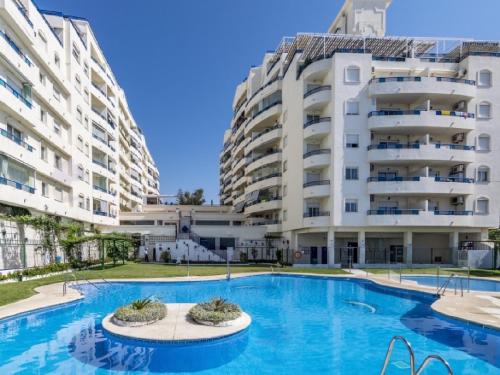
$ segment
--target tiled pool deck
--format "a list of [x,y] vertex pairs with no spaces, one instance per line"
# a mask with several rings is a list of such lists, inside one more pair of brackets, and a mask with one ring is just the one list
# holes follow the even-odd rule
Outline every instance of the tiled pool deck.
[[[448,290],[445,295],[432,304],[433,310],[450,317],[496,329],[500,329],[500,293],[479,292],[465,293],[463,297],[454,294],[454,290]],[[74,288],[67,288],[67,293],[63,296],[63,283],[56,283],[36,288],[37,294],[26,299],[0,307],[0,319],[39,309],[72,302],[84,297]],[[303,273],[278,273],[285,274],[332,278],[332,277],[366,279],[381,285],[390,287],[423,292],[433,294],[437,293],[435,288],[420,285],[410,281],[390,279],[386,276],[369,274],[356,272],[356,274],[348,275],[327,275]],[[225,279],[225,274],[215,276],[177,277],[146,279],[105,279],[109,282],[117,281],[124,282],[166,282],[220,280]],[[240,273],[231,276],[235,278],[267,274],[265,273]],[[103,280],[92,280],[93,283],[105,282]]]

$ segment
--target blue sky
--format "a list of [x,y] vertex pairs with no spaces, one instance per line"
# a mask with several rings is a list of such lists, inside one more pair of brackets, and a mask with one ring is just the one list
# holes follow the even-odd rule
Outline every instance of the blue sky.
[[[161,190],[163,194],[175,193],[179,188],[191,190],[200,187],[205,189],[207,201],[218,202],[218,159],[224,130],[229,126],[234,88],[246,75],[250,66],[259,64],[265,52],[276,47],[283,36],[292,36],[298,32],[322,32],[326,30],[340,8],[344,0],[140,0],[35,0],[40,8],[61,11],[68,14],[86,17],[90,22],[120,84],[125,89],[134,117],[146,135],[148,144],[161,173]],[[394,0],[388,14],[388,35],[465,37],[500,40],[500,28],[496,24],[500,6],[500,0]]]

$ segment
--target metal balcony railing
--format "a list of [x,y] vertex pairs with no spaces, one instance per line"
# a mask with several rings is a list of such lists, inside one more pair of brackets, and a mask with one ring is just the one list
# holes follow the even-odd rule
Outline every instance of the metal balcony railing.
[[19,182],[14,180],[3,177],[0,177],[0,184],[11,186],[19,190],[27,191],[28,192],[32,194],[34,194],[36,189],[32,187]]
[[324,122],[329,122],[331,121],[331,117],[322,117],[320,118],[316,118],[309,121],[304,124],[304,129],[312,125]]
[[313,186],[330,185],[330,180],[320,180],[316,181],[310,181],[303,184],[303,188],[305,188]]
[[304,99],[316,93],[323,91],[330,91],[331,89],[331,85],[324,85],[322,86],[316,87],[309,90],[304,93],[303,97]]
[[373,177],[368,177],[367,181],[370,182],[387,182],[385,181],[392,182],[413,181],[420,181],[421,176],[404,176],[406,177],[400,176],[387,177],[385,176],[371,176]]
[[330,216],[330,212],[328,211],[318,211],[316,212],[309,212],[303,213],[303,218],[321,217],[326,217]]
[[29,108],[31,109],[32,108],[32,104],[30,100],[25,97],[20,93],[12,86],[9,84],[4,80],[0,78],[0,85],[3,86],[9,91],[17,98],[22,102]]
[[423,211],[419,209],[400,209],[396,208],[392,209],[384,208],[382,209],[371,209],[367,211],[368,216],[369,215],[419,215],[420,211]]
[[16,143],[21,146],[25,148],[29,151],[31,152],[35,149],[32,146],[25,142],[20,138],[14,135],[14,134],[3,129],[0,129],[0,134],[5,137]]
[[317,149],[319,150],[314,150],[307,152],[303,154],[303,158],[305,159],[311,156],[325,154],[330,154],[331,152],[331,150],[329,149]]

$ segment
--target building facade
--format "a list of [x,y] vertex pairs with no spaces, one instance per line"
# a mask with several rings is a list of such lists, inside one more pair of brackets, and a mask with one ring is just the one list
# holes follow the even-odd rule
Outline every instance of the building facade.
[[385,36],[386,12],[390,0],[359,1],[347,0],[326,34],[303,33],[284,40],[273,53],[266,53],[261,65],[251,68],[245,81],[237,86],[233,102],[234,114],[229,128],[224,135],[224,145],[220,157],[220,203],[231,205],[234,211],[245,215],[247,222],[266,226],[267,231],[284,236],[297,252],[296,262],[329,265],[400,263],[417,264],[458,264],[459,249],[480,247],[487,238],[487,229],[499,225],[499,169],[493,165],[500,156],[500,133],[494,124],[500,115],[500,47],[497,41],[395,37]]
[[118,225],[118,211],[139,211],[145,194],[159,194],[159,174],[141,131],[135,122],[127,103],[124,91],[118,84],[88,22],[84,19],[50,11],[39,10],[31,0],[5,0],[0,3],[0,203],[25,208],[34,213],[44,213],[57,215],[104,227]]

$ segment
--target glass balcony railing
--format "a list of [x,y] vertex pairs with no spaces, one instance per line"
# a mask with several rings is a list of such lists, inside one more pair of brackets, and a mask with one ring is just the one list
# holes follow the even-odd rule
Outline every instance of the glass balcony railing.
[[367,148],[368,150],[377,149],[419,149],[421,145],[422,144],[416,143],[381,143],[377,144],[373,144],[368,146]]
[[101,161],[93,159],[92,161],[94,161],[92,162],[104,168],[106,168],[106,163],[103,161]]
[[330,154],[331,152],[331,150],[329,149],[317,149],[319,150],[314,150],[307,152],[303,154],[303,158],[305,159],[311,156],[325,154]]
[[461,210],[434,210],[434,215],[450,215],[465,216],[469,216],[473,215],[473,211]]
[[436,143],[435,146],[437,149],[444,148],[454,150],[466,150],[471,151],[475,150],[475,146],[471,145],[453,144],[448,144]]
[[108,216],[108,213],[104,211],[99,210],[95,210],[93,211],[95,215],[102,216]]
[[8,90],[17,98],[24,103],[27,107],[31,109],[32,108],[32,104],[30,100],[29,99],[25,97],[20,93],[13,87],[4,80],[0,78],[0,85],[5,87]]
[[419,214],[421,210],[419,209],[409,209],[387,208],[381,208],[379,209],[372,209],[368,210],[367,214],[370,215],[419,215]]
[[25,184],[19,182],[14,180],[3,177],[0,176],[0,184],[7,185],[15,188],[19,190],[21,190],[34,194],[36,189],[35,188]]
[[313,186],[330,185],[330,180],[320,180],[316,181],[310,181],[303,184],[303,188],[305,188]]
[[100,191],[106,193],[107,193],[107,189],[104,187],[102,187],[98,185],[95,185],[93,186],[95,190]]
[[33,63],[31,61],[22,51],[12,39],[4,32],[0,30],[0,34],[7,42],[11,47],[23,60],[29,67],[33,67]]
[[397,182],[408,181],[420,181],[421,176],[410,176],[406,177],[400,176],[375,176],[371,177],[368,177],[368,182],[380,182],[393,181]]
[[33,28],[33,24],[28,15],[28,11],[24,5],[18,0],[14,0],[14,2],[17,8],[22,15],[25,19],[31,28]]
[[312,125],[324,122],[329,122],[331,121],[331,117],[322,117],[320,118],[316,118],[309,121],[304,124],[304,129]]
[[22,139],[7,131],[3,129],[0,129],[0,134],[5,137],[16,143],[21,146],[27,149],[28,151],[33,152],[34,148],[30,145],[22,140]]
[[330,216],[330,212],[328,211],[310,211],[312,212],[307,212],[303,214],[303,218],[321,217],[325,217]]
[[460,177],[447,177],[435,176],[435,178],[434,178],[436,182],[449,182],[468,183],[474,183],[474,178]]
[[303,98],[307,98],[307,97],[319,92],[323,91],[327,91],[331,90],[331,85],[324,85],[322,86],[316,87],[309,90],[304,93]]
[[419,115],[427,113],[432,113],[437,116],[450,116],[466,118],[475,118],[475,114],[467,112],[460,111],[438,110],[431,111],[421,110],[380,110],[376,111],[372,111],[368,113],[368,117],[383,116],[392,116],[415,115]]

